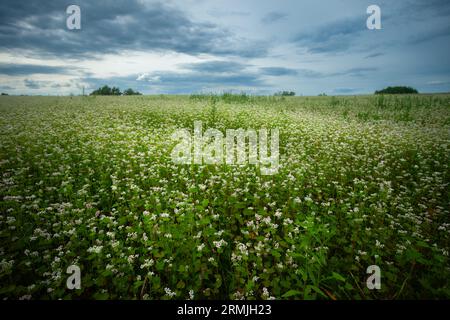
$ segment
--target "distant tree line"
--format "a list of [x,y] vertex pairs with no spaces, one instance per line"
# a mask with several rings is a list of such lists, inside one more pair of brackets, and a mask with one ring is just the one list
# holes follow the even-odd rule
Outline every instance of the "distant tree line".
[[124,95],[142,95],[141,93],[130,88],[125,90],[124,93],[123,91],[122,93],[118,87],[114,87],[110,88],[109,86],[105,85],[104,86],[98,89],[93,91],[90,95],[117,95],[115,96]]
[[141,95],[143,94],[137,91],[132,90],[134,89],[128,88],[130,89],[126,89],[123,93],[123,95]]
[[375,91],[375,94],[417,94],[418,92],[417,90],[411,87],[403,86],[396,86],[390,87],[390,86],[386,88],[381,90]]
[[296,94],[295,92],[291,91],[281,91],[274,94],[276,96],[295,96]]

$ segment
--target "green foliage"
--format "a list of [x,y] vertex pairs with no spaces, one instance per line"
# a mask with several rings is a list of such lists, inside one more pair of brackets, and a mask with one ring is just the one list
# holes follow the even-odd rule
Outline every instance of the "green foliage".
[[105,85],[104,86],[98,89],[93,91],[90,95],[117,95],[129,95],[127,96],[136,95],[142,95],[141,93],[132,89],[131,88],[127,89],[122,93],[119,88],[115,87],[110,88],[109,86]]
[[119,88],[115,87],[110,88],[109,86],[105,85],[104,86],[92,92],[91,95],[120,95],[122,94]]
[[[229,97],[206,95],[202,96],[58,97],[0,97],[0,169],[2,176],[0,187],[0,298],[17,299],[312,299],[449,299],[450,187],[450,95],[327,97]],[[254,165],[175,165],[169,156],[175,144],[170,138],[176,128],[191,128],[196,120],[222,131],[231,128],[280,128],[280,169],[276,175],[264,177]],[[367,267],[373,263],[381,267],[381,290],[368,290],[365,284]],[[67,267],[73,264],[81,267],[81,290],[66,289]]]
[[411,87],[403,86],[395,86],[393,87],[388,87],[384,89],[376,91],[375,90],[375,94],[418,94],[418,91],[415,89]]
[[132,90],[134,89],[128,88],[130,89],[126,89],[123,93],[123,95],[143,95],[140,92],[136,91]]

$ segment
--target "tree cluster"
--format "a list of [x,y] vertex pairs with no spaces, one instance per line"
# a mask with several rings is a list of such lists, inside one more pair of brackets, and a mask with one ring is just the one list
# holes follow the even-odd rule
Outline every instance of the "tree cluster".
[[417,90],[411,87],[403,86],[396,86],[390,87],[390,86],[386,88],[381,90],[375,91],[375,94],[417,94],[418,92]]
[[105,85],[104,86],[92,92],[91,95],[140,95],[142,94],[137,91],[135,91],[132,89],[131,88],[127,89],[122,93],[118,87],[114,87],[110,88],[109,86]]

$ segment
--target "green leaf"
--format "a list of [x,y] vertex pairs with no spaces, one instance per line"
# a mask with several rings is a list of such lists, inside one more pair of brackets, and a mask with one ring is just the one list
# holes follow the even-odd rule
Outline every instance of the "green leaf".
[[309,286],[312,290],[321,295],[324,297],[327,297],[319,288],[315,286],[309,285],[308,288]]
[[271,253],[274,257],[279,258],[281,257],[281,254],[275,250],[271,250]]
[[300,295],[301,293],[300,291],[296,290],[290,290],[288,291],[281,296],[284,298],[288,298],[293,296]]
[[344,282],[347,280],[344,277],[339,274],[335,272],[332,272],[332,277],[337,280],[340,281]]

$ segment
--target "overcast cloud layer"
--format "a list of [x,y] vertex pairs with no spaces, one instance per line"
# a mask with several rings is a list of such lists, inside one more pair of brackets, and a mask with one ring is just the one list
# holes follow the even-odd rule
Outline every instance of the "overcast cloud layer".
[[[371,93],[375,90],[391,85],[407,85],[415,87],[422,92],[450,92],[450,0],[427,0],[371,1],[360,0],[300,1],[223,0],[209,1],[153,1],[137,0],[117,1],[1,0],[0,5],[0,91],[12,94],[80,94],[84,86],[87,93],[104,84],[119,86],[122,90],[130,87],[147,94],[240,91],[256,94],[271,94],[280,90],[295,91],[298,95]],[[380,5],[382,15],[382,30],[370,30],[366,29],[367,7],[372,4]],[[67,30],[66,25],[66,9],[71,3],[81,7],[81,30]]]

